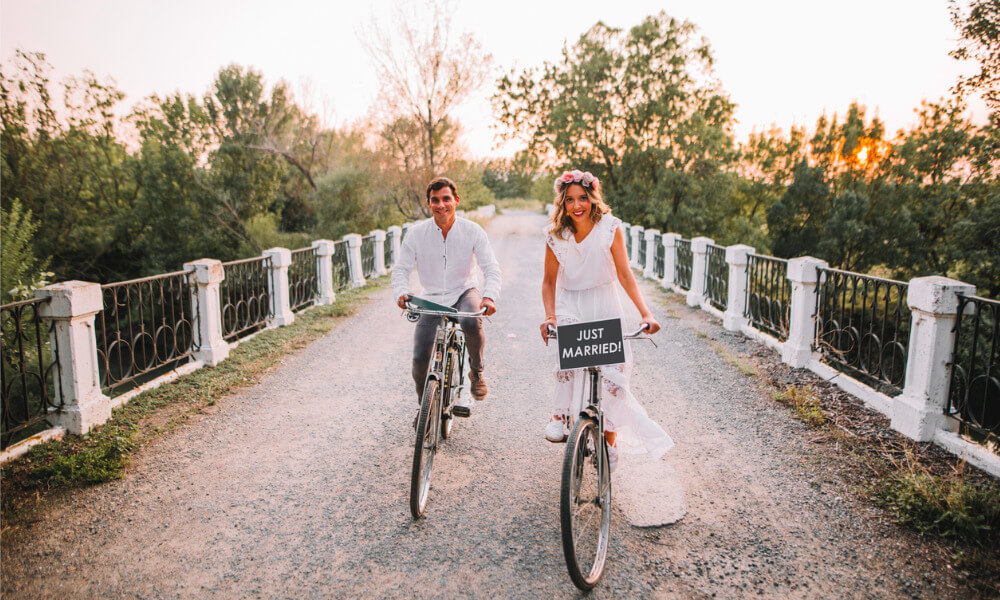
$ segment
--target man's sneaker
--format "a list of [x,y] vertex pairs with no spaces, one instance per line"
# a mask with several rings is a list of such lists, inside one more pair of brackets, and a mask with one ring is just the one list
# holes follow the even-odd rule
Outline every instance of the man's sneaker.
[[482,375],[482,371],[470,371],[470,390],[473,397],[477,400],[483,400],[487,394],[487,387]]
[[452,415],[460,417],[469,417],[471,414],[471,407],[473,403],[470,398],[460,395],[453,405],[452,410]]
[[565,423],[562,419],[555,419],[550,421],[545,428],[545,438],[549,441],[555,443],[562,443],[566,441],[568,434],[568,429]]

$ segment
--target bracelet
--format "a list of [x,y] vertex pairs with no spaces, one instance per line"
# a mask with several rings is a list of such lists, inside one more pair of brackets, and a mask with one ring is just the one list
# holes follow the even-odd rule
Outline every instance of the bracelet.
[[557,318],[556,315],[546,315],[546,320],[551,319],[555,319]]

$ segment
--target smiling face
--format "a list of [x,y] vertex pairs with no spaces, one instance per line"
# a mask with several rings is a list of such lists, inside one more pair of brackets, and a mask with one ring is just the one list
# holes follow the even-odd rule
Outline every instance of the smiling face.
[[438,190],[434,190],[429,193],[428,201],[428,205],[436,224],[440,227],[447,227],[451,225],[455,218],[455,210],[460,201],[460,197],[453,193],[450,187],[446,186]]
[[564,201],[564,205],[566,213],[573,222],[578,231],[582,225],[586,229],[590,228],[585,224],[592,222],[591,213],[593,203],[584,187],[578,184],[571,184],[565,192]]

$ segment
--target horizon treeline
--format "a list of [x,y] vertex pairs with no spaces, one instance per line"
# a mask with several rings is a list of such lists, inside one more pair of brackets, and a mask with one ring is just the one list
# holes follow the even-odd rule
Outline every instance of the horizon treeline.
[[[955,86],[961,93],[982,93],[991,112],[985,125],[970,123],[963,94],[919,103],[916,125],[891,137],[880,120],[868,116],[866,107],[853,102],[841,115],[820,115],[811,131],[803,126],[757,132],[741,145],[733,138],[734,105],[712,73],[712,50],[693,24],[660,13],[627,30],[596,24],[554,62],[511,72],[501,79],[493,101],[507,139],[522,141],[528,149],[517,158],[520,163],[589,170],[601,179],[605,198],[617,216],[635,224],[690,237],[707,235],[720,245],[749,244],[759,253],[786,258],[809,255],[826,260],[835,268],[903,279],[928,275],[944,275],[975,284],[982,295],[1000,297],[1000,107],[995,91],[1000,65],[1000,28],[981,27],[974,19],[1000,20],[1000,2],[981,0],[987,11],[952,12],[967,48],[979,49],[962,56],[981,56],[984,72]],[[551,196],[548,185],[536,188],[540,200]]]
[[[233,64],[220,70],[207,93],[148,97],[118,118],[123,93],[88,73],[53,85],[43,54],[21,52],[0,72],[2,253],[3,302],[46,280],[83,279],[102,283],[178,270],[184,262],[206,257],[228,260],[256,255],[269,246],[302,247],[312,240],[365,232],[425,216],[423,186],[433,174],[447,174],[458,182],[465,209],[501,198],[530,197],[550,203],[552,178],[564,168],[588,169],[601,179],[606,202],[625,221],[689,237],[705,235],[724,245],[742,243],[778,257],[817,256],[837,268],[899,278],[939,274],[976,284],[981,295],[1000,297],[1000,108],[988,92],[995,83],[999,53],[979,50],[1000,47],[1000,40],[974,38],[990,28],[968,26],[977,13],[952,13],[969,57],[982,57],[983,75],[960,82],[953,96],[919,103],[916,126],[893,135],[861,105],[851,104],[841,115],[820,115],[814,127],[771,128],[738,143],[733,133],[735,105],[712,73],[712,50],[693,24],[660,13],[627,30],[596,24],[554,62],[506,74],[497,81],[493,101],[503,138],[523,142],[525,149],[510,159],[472,162],[459,144],[460,124],[445,117],[395,112],[344,127],[328,127],[282,81],[268,87],[260,72]],[[984,93],[991,113],[984,125],[971,124],[965,115],[965,94]]]
[[0,191],[3,301],[10,301],[49,281],[76,279],[106,283],[179,270],[184,263],[201,258],[231,260],[253,256],[270,247],[301,248],[316,239],[339,239],[347,233],[363,233],[425,216],[424,187],[434,171],[446,172],[462,187],[463,209],[493,202],[491,191],[482,183],[482,166],[467,161],[455,151],[458,127],[439,124],[436,133],[436,154],[433,172],[421,144],[420,127],[405,116],[383,115],[351,126],[327,127],[297,100],[285,82],[267,86],[261,72],[234,64],[221,69],[205,95],[178,94],[146,97],[119,118],[124,93],[88,72],[53,85],[44,54],[19,52],[0,74],[0,117],[2,121]]

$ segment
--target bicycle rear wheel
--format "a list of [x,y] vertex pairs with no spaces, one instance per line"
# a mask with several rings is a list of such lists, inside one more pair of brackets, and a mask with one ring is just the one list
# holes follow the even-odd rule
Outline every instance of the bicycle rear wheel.
[[412,516],[416,519],[423,514],[428,499],[433,461],[437,448],[441,424],[440,383],[435,379],[430,379],[425,386],[416,430],[410,492],[410,508]]
[[604,441],[600,437],[597,421],[588,417],[580,417],[576,421],[568,440],[563,463],[560,504],[562,538],[564,554],[570,576],[576,586],[585,591],[593,588],[603,574],[609,538],[611,498],[610,478]]

